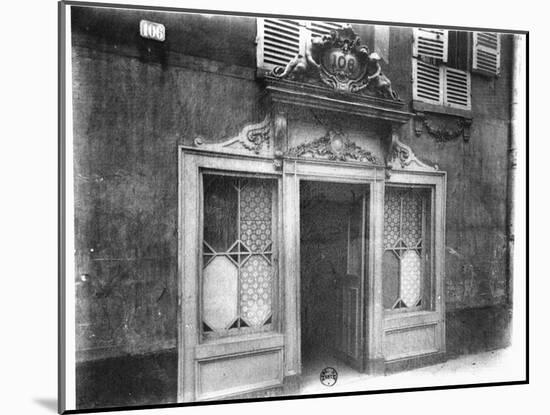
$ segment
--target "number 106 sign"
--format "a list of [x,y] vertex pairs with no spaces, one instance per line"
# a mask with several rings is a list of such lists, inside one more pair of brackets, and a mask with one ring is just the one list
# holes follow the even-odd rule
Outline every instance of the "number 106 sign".
[[154,40],[163,42],[165,39],[165,26],[162,24],[149,21],[145,20],[140,20],[140,35],[145,38],[153,39]]

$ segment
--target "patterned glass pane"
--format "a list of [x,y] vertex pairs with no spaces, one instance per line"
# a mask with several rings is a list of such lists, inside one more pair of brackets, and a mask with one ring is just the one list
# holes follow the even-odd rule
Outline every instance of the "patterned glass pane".
[[383,266],[384,279],[383,284],[383,299],[384,307],[396,309],[420,306],[423,295],[423,289],[429,290],[429,274],[424,278],[423,274],[422,257],[424,253],[424,248],[426,235],[426,218],[430,212],[426,209],[429,192],[421,189],[401,189],[393,187],[387,187],[385,193],[384,220],[384,247],[385,251]]
[[402,238],[408,248],[415,248],[419,242],[422,236],[422,200],[415,193],[409,192],[403,196]]
[[384,218],[384,248],[386,249],[395,246],[399,240],[400,234],[400,193],[391,189],[387,189],[385,195]]
[[253,252],[261,252],[265,250],[271,242],[272,218],[272,187],[269,182],[255,179],[249,179],[241,191],[240,204],[240,226],[241,238],[244,244]]
[[262,255],[253,255],[244,265],[241,272],[241,315],[248,325],[252,327],[261,327],[271,314],[271,307],[272,287],[273,283],[272,276],[272,267]]

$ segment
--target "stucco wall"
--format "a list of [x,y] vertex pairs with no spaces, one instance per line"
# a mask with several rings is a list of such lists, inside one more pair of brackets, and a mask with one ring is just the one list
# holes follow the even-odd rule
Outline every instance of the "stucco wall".
[[[262,105],[262,87],[255,77],[255,20],[250,18],[219,17],[73,7],[73,96],[76,216],[77,334],[77,359],[82,360],[167,349],[175,346],[177,293],[177,145],[190,142],[199,134],[207,139],[220,140],[237,133],[244,124],[261,120],[266,110]],[[502,75],[495,80],[472,75],[473,123],[469,142],[460,138],[440,144],[424,130],[420,138],[415,135],[412,123],[404,128],[404,139],[422,159],[435,163],[448,174],[447,193],[447,246],[446,253],[447,305],[450,310],[501,304],[506,300],[506,237],[505,233],[506,181],[510,78],[510,38],[504,37],[502,52]],[[389,64],[384,69],[406,103],[411,101],[411,30],[395,28],[391,30]],[[162,22],[167,28],[167,40],[163,43],[142,39],[137,32],[141,18]]]
[[[177,145],[191,142],[197,135],[216,140],[235,134],[245,123],[263,118],[258,103],[261,91],[248,72],[235,65],[233,72],[218,72],[215,68],[245,62],[251,69],[254,64],[254,43],[255,23],[249,19],[240,22],[238,33],[250,40],[247,47],[217,54],[218,64],[198,60],[186,61],[181,52],[192,53],[197,56],[218,51],[213,45],[224,43],[225,36],[212,37],[216,28],[230,35],[236,22],[228,18],[193,17],[189,20],[166,14],[161,16],[169,31],[165,45],[135,37],[140,18],[159,19],[150,12],[127,12],[73,8],[73,88],[76,225],[77,325],[77,359],[86,359],[175,347],[177,288],[177,212],[178,206]],[[174,34],[178,34],[183,43],[177,43]]]

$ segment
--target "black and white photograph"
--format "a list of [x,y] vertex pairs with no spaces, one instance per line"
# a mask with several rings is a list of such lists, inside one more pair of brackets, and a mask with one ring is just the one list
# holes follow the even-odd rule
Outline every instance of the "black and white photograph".
[[60,302],[60,411],[145,408],[152,406],[265,401],[283,398],[306,398],[481,385],[527,383],[526,268],[516,266],[515,224],[518,187],[527,187],[517,180],[517,141],[526,141],[527,31],[373,22],[361,19],[323,18],[77,2],[59,2],[61,99],[60,151],[61,225]]
[[545,412],[550,364],[548,320],[548,237],[550,229],[548,182],[548,81],[550,28],[545,8],[533,2],[406,0],[378,2],[211,0],[114,0],[110,2],[29,0],[5,3],[2,16],[2,103],[1,202],[2,348],[0,368],[3,391],[1,414],[121,413],[207,415],[356,414],[509,414]]

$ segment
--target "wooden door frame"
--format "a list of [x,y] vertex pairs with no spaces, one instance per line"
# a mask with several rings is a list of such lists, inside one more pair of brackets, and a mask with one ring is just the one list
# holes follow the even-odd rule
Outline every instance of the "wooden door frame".
[[381,239],[383,228],[383,194],[385,182],[385,169],[380,166],[366,166],[355,163],[345,163],[303,160],[286,160],[283,169],[283,215],[285,244],[282,259],[285,271],[285,292],[296,294],[289,297],[285,309],[285,355],[285,376],[300,375],[302,366],[301,345],[301,301],[300,288],[301,284],[300,265],[300,181],[310,181],[368,185],[370,191],[369,206],[370,215],[368,225],[370,229],[368,266],[365,271],[364,298],[363,322],[367,325],[363,339],[363,360],[368,372],[374,367],[371,362],[383,360],[382,349],[382,321],[383,314],[381,290],[382,284],[381,261],[383,253]]
[[[200,216],[202,211],[201,170],[216,170],[238,175],[254,173],[278,179],[278,199],[277,216],[282,218],[282,192],[281,173],[274,169],[272,159],[258,156],[244,156],[208,151],[180,145],[178,149],[179,168],[178,175],[178,276],[177,341],[178,363],[177,402],[191,402],[200,399],[210,399],[209,394],[200,394],[199,375],[199,361],[246,356],[250,349],[275,353],[279,353],[281,368],[283,364],[283,344],[282,323],[271,332],[261,333],[255,336],[226,338],[221,341],[201,341],[200,336],[200,282],[199,257],[201,242]],[[277,272],[280,277],[277,289],[277,303],[281,304],[278,311],[280,314],[279,321],[283,319],[284,290],[282,286],[283,273],[281,265],[282,261],[278,260]],[[264,388],[282,385],[282,377],[258,386]],[[276,243],[281,247],[283,236],[282,227],[279,220]],[[237,389],[234,394],[244,393]]]
[[446,176],[444,172],[391,171],[391,178],[385,166],[369,166],[361,163],[295,159],[285,159],[281,171],[275,166],[271,157],[237,155],[180,146],[178,150],[179,167],[178,174],[178,288],[177,329],[178,373],[177,402],[189,402],[198,399],[197,359],[205,359],[212,348],[212,344],[201,345],[199,325],[199,273],[200,231],[196,221],[201,211],[200,169],[215,169],[236,173],[255,173],[278,178],[279,186],[278,218],[279,274],[278,290],[280,321],[279,330],[253,339],[238,339],[223,343],[224,356],[240,356],[248,346],[279,353],[281,361],[281,379],[275,379],[264,387],[282,385],[283,378],[301,375],[300,244],[300,181],[314,181],[363,184],[370,186],[369,245],[368,267],[365,277],[364,322],[367,327],[364,345],[366,372],[379,373],[385,370],[384,343],[387,330],[401,330],[398,319],[385,319],[382,301],[382,283],[384,208],[384,191],[387,184],[432,186],[435,190],[434,198],[436,297],[437,305],[434,313],[411,313],[406,316],[409,324],[433,324],[437,320],[440,343],[445,351],[444,293],[445,191]]
[[425,361],[437,361],[445,358],[446,347],[445,296],[445,244],[446,232],[445,228],[446,220],[446,171],[394,171],[391,176],[386,182],[386,186],[427,188],[431,189],[431,204],[433,235],[432,247],[433,257],[433,281],[434,285],[433,298],[434,303],[433,310],[422,310],[403,313],[388,313],[383,310],[381,341],[388,346],[387,340],[389,335],[397,335],[430,327],[434,329],[434,347],[432,351],[393,358],[386,349],[385,366],[407,367],[407,359],[414,359],[418,362]]

